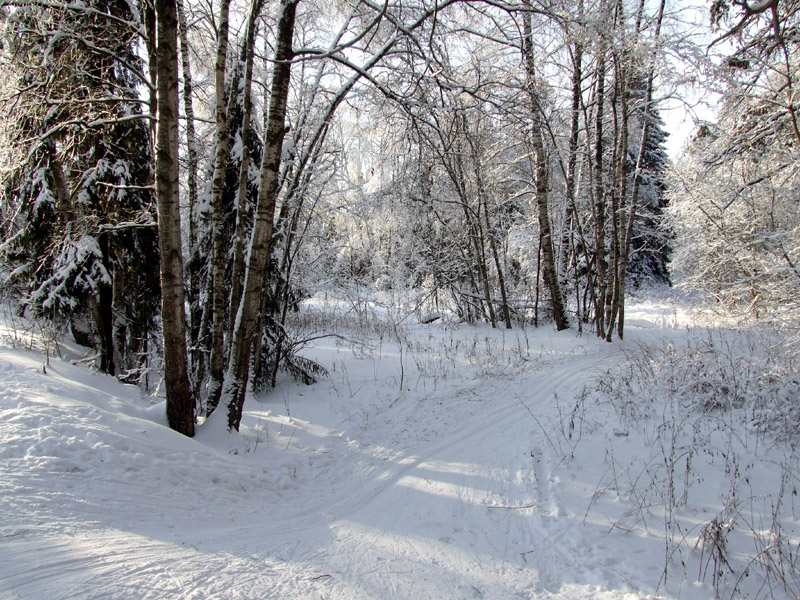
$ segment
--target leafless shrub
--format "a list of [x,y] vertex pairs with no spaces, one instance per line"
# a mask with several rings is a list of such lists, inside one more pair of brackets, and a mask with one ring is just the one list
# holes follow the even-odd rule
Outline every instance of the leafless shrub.
[[701,548],[700,565],[698,575],[698,580],[703,581],[708,577],[710,566],[712,583],[718,597],[720,594],[721,584],[726,573],[733,573],[734,569],[728,561],[728,535],[734,527],[735,521],[728,506],[722,512],[704,525],[695,545],[695,549]]
[[[612,524],[612,529],[659,528],[663,533],[665,555],[662,584],[675,577],[689,578],[689,565],[695,565],[698,580],[710,582],[718,597],[739,597],[745,580],[752,595],[754,581],[762,582],[756,596],[773,598],[777,592],[797,599],[800,588],[800,546],[795,531],[785,532],[786,518],[798,518],[786,505],[797,497],[799,485],[796,447],[800,430],[800,378],[797,374],[798,344],[781,332],[758,330],[707,330],[690,333],[684,345],[639,346],[627,352],[627,362],[620,368],[603,376],[595,391],[595,399],[611,405],[624,426],[640,433],[651,454],[627,466],[610,455],[612,466],[599,483],[592,505],[600,495],[611,491],[630,504],[628,510]],[[703,486],[700,463],[725,477],[729,487],[721,499],[721,507],[712,518],[698,523],[686,512],[692,503],[708,499],[708,490],[693,492]],[[755,491],[749,477],[762,466],[776,467],[774,456],[780,456],[781,488]],[[754,507],[755,501],[772,502],[772,508]],[[749,538],[751,551],[742,553]],[[736,540],[736,553],[732,552],[731,540]],[[771,513],[771,522],[760,522]]]

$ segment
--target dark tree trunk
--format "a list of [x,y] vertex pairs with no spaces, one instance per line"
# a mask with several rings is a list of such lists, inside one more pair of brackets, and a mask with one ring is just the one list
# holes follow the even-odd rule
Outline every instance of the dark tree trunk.
[[[114,352],[113,315],[113,292],[111,284],[98,284],[97,305],[97,320],[98,334],[101,349],[100,364],[100,370],[112,376],[116,376],[116,369]],[[100,235],[98,241],[103,258],[103,263],[106,270],[112,277],[113,282],[114,269],[111,263],[108,233]]]
[[195,404],[189,383],[187,353],[180,213],[179,207],[178,60],[177,36],[178,30],[176,0],[155,0],[157,24],[157,77],[158,85],[156,159],[156,192],[158,204],[160,267],[162,295],[162,321],[167,418],[171,428],[188,436],[194,436]]

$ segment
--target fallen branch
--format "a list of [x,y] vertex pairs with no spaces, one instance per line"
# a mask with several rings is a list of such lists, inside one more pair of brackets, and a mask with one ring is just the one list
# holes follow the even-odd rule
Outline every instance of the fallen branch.
[[536,502],[532,502],[525,505],[516,506],[496,505],[487,505],[487,508],[494,509],[499,509],[518,510],[531,508],[536,506],[537,504]]

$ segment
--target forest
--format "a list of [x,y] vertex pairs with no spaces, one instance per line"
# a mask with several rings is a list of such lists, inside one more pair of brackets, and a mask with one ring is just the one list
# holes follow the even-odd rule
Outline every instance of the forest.
[[[514,405],[542,442],[529,456],[547,455],[548,471],[531,471],[538,481],[576,457],[584,429],[631,442],[638,423],[644,444],[661,452],[634,477],[603,449],[614,474],[587,495],[584,523],[626,472],[628,511],[610,518],[612,531],[658,528],[663,538],[654,594],[692,594],[670,582],[669,570],[699,570],[706,592],[718,597],[800,597],[800,549],[794,503],[800,481],[795,447],[800,415],[800,301],[800,93],[794,93],[795,72],[800,78],[800,2],[786,0],[365,0],[4,0],[0,9],[0,232],[0,298],[10,346],[44,351],[43,376],[67,353],[82,369],[114,378],[161,411],[166,426],[187,438],[225,440],[230,454],[250,454],[270,428],[247,411],[280,398],[291,421],[289,398],[322,389],[360,399],[340,354],[374,360],[372,383],[377,385],[386,343],[400,370],[388,376],[399,391],[380,411],[364,399],[362,427],[384,418],[392,436],[407,430],[388,417],[407,393],[428,394],[467,372],[488,387],[506,379],[515,399],[527,377],[541,367],[557,433],[522,398]],[[745,512],[739,489],[764,460],[780,481]],[[721,469],[730,477],[721,506],[692,505],[689,491]],[[343,587],[330,597],[468,597],[467,593],[413,588],[394,594],[380,585],[361,595]],[[558,564],[551,561],[534,587],[555,597],[585,597],[556,584]],[[679,341],[655,342],[646,327],[686,329]],[[756,549],[735,558],[726,537],[735,530]],[[714,516],[690,527],[677,513],[691,505]],[[620,423],[585,417],[590,403],[612,408]],[[721,435],[729,450],[706,451],[708,474],[700,467],[701,447]],[[738,459],[730,448],[743,439],[775,444],[762,456],[745,440]],[[616,363],[569,361],[570,352],[615,357]],[[310,590],[288,587],[282,597],[315,597]],[[762,572],[761,585],[748,588],[742,578]],[[299,442],[282,434],[272,434],[288,450]],[[535,509],[506,500],[490,508]],[[569,533],[542,520],[540,532]],[[408,426],[440,427],[415,416]],[[570,385],[570,399],[560,404],[561,384]],[[540,362],[564,354],[562,367]],[[745,419],[736,427],[716,412]],[[652,308],[668,296],[672,309]]]
[[[124,381],[144,383],[163,365],[171,427],[188,435],[222,403],[229,428],[238,429],[246,389],[273,386],[278,369],[309,380],[320,367],[295,356],[286,317],[305,299],[327,289],[352,297],[388,294],[423,310],[453,314],[462,320],[511,329],[522,322],[588,330],[609,341],[624,334],[626,294],[642,285],[671,284],[672,272],[741,318],[791,318],[799,279],[793,145],[800,140],[794,101],[794,5],[717,2],[699,16],[699,8],[616,1],[542,4],[475,2],[377,4],[203,5],[7,3],[4,7],[4,169],[2,209],[4,288],[23,312],[50,322],[98,351],[98,369]],[[686,86],[701,87],[719,100],[716,122],[699,121],[679,162],[669,163],[661,105],[678,100]]]

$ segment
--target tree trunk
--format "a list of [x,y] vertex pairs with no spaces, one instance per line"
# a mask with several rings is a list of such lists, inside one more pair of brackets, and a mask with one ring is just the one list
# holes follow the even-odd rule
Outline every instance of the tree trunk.
[[161,261],[162,323],[167,417],[171,428],[188,436],[194,436],[195,406],[189,382],[187,354],[180,210],[179,202],[178,67],[177,34],[177,12],[175,0],[155,0],[157,20],[157,70],[158,92],[156,155],[156,190],[158,205],[159,245]]
[[459,194],[465,217],[472,249],[475,253],[475,260],[483,294],[483,298],[486,304],[486,309],[485,313],[488,317],[492,327],[496,329],[496,315],[493,306],[484,249],[484,238],[478,215],[472,216],[473,210],[469,205],[466,193],[463,187],[459,187],[460,192]]
[[536,195],[538,222],[540,231],[540,237],[542,265],[542,274],[550,294],[553,311],[553,315],[558,332],[570,327],[567,318],[560,286],[558,281],[551,227],[549,218],[548,193],[548,178],[546,158],[540,129],[535,126],[532,138],[536,167]]
[[197,244],[198,230],[195,212],[198,200],[198,161],[197,138],[195,128],[195,116],[193,108],[193,88],[186,17],[183,5],[183,0],[177,0],[177,8],[179,20],[180,48],[183,79],[183,101],[186,126],[187,174],[187,184],[189,211],[189,241],[191,248]]
[[[574,250],[574,241],[576,230],[580,230],[581,226],[576,205],[577,189],[577,183],[576,179],[577,171],[578,146],[580,130],[580,112],[582,89],[582,76],[583,44],[575,43],[572,50],[573,65],[572,76],[570,128],[566,171],[565,176],[565,193],[567,200],[565,208],[565,227],[562,235],[561,252],[559,259],[559,276],[567,280],[570,259],[577,264],[577,256],[568,254],[570,250]],[[578,18],[582,20],[583,12],[583,4],[580,0],[578,10]],[[577,306],[579,328],[581,319],[578,302]]]
[[[497,246],[497,242],[491,232],[487,232],[490,246],[498,276],[498,285],[500,290],[502,306],[503,318],[507,329],[512,329],[512,322],[504,274]],[[487,229],[489,225],[488,218],[488,214],[484,213],[487,221]]]
[[148,63],[151,88],[149,92],[149,108],[151,116],[150,127],[151,142],[155,132],[156,123],[155,118],[157,111],[157,61],[153,59],[157,56],[156,43],[156,14],[155,5],[150,1],[146,1],[142,3],[142,16],[144,28],[145,46],[149,59]]
[[47,151],[50,170],[53,179],[57,202],[57,208],[64,231],[68,236],[67,229],[75,219],[75,213],[63,166],[57,154],[55,144],[52,140],[48,140],[45,145]]
[[606,341],[611,342],[618,314],[618,303],[622,293],[620,267],[622,260],[624,227],[621,222],[625,214],[627,194],[628,111],[629,93],[628,71],[624,55],[621,59],[617,57],[618,64],[613,103],[618,141],[615,147],[611,207],[612,227],[611,267],[609,270],[612,277],[606,305]]
[[[630,256],[636,214],[646,145],[649,134],[650,122],[650,107],[653,100],[653,93],[655,72],[654,63],[655,56],[652,56],[649,68],[644,102],[642,131],[641,132],[639,149],[632,183],[631,204],[625,232],[624,247],[620,268],[621,290],[617,308],[618,316],[617,332],[620,339],[623,339],[624,331],[625,301],[625,291],[628,263]],[[655,54],[660,35],[665,7],[665,0],[661,0],[657,17],[653,45],[654,43],[653,53]],[[643,9],[640,5],[640,17]]]
[[479,167],[476,161],[475,166],[476,174],[479,190],[479,200],[483,205],[484,220],[486,229],[486,235],[497,273],[498,281],[498,285],[501,297],[501,308],[505,324],[507,329],[512,329],[512,325],[503,270],[502,265],[497,247],[497,243],[491,231],[488,210],[488,203],[482,180],[479,171]]
[[[446,134],[439,128],[437,132],[443,149],[440,155],[445,168],[457,194],[464,213],[466,227],[471,249],[474,253],[474,263],[476,267],[479,287],[475,287],[476,293],[482,293],[486,308],[482,312],[487,316],[493,328],[497,327],[497,321],[492,298],[485,252],[485,238],[480,218],[481,204],[479,198],[476,210],[470,205],[467,184],[468,179],[463,165],[464,153],[461,148],[445,150],[450,144],[445,138]],[[460,135],[467,141],[469,136],[465,114],[459,114],[454,123],[460,131]]]
[[221,0],[219,21],[217,29],[218,36],[215,75],[216,97],[216,151],[212,184],[212,258],[211,263],[212,279],[210,288],[212,309],[211,343],[210,348],[208,397],[206,403],[206,414],[210,415],[216,408],[220,400],[225,366],[224,362],[225,314],[226,303],[225,274],[228,245],[223,233],[224,216],[224,191],[225,177],[228,161],[228,133],[227,104],[225,92],[225,80],[228,39],[229,6],[230,0]]
[[[182,0],[177,0],[176,4],[179,23],[181,62],[183,77],[183,102],[186,125],[187,178],[190,256],[198,241],[198,217],[197,213],[198,201],[198,160],[197,137],[195,127],[195,116],[193,108],[193,88],[186,17]],[[200,386],[205,374],[205,353],[200,349],[199,339],[203,312],[198,306],[200,291],[200,283],[196,273],[190,269],[189,276],[190,328],[189,328],[191,372],[194,380],[194,393],[198,394]]]
[[[535,74],[531,14],[529,10],[523,15],[524,33],[523,49],[526,71],[526,88],[531,100],[532,118],[532,128],[531,139],[534,153],[536,188],[536,198],[541,249],[542,272],[551,297],[554,320],[559,331],[569,328],[569,321],[566,312],[557,270],[549,214],[548,166],[544,145],[544,115],[535,88]],[[530,0],[524,0],[524,6],[530,10]]]
[[225,380],[223,395],[228,405],[228,428],[238,430],[242,413],[249,374],[249,367],[254,336],[260,334],[256,329],[271,251],[271,240],[278,187],[282,146],[285,133],[285,115],[291,75],[292,44],[297,0],[282,0],[276,40],[276,47],[268,118],[266,127],[259,192],[253,232],[250,243],[250,258],[246,271],[243,297],[236,318],[229,368]]
[[129,324],[126,316],[125,303],[126,296],[125,292],[126,284],[125,269],[117,264],[112,267],[113,274],[112,279],[111,299],[112,331],[113,343],[112,354],[117,378],[126,381],[126,373],[131,367],[131,353],[128,347],[129,331]]
[[234,254],[232,270],[232,286],[230,302],[230,321],[227,329],[229,334],[233,332],[235,325],[235,317],[241,300],[243,284],[245,237],[245,221],[244,217],[247,206],[248,173],[251,159],[248,141],[251,129],[252,103],[252,79],[255,48],[254,49],[256,24],[263,5],[263,0],[252,0],[251,10],[248,18],[245,45],[243,50],[245,64],[244,77],[243,120],[241,134],[243,146],[238,192]]
[[594,172],[594,187],[593,218],[595,225],[595,265],[596,271],[595,308],[595,319],[597,336],[604,337],[605,331],[605,302],[607,287],[607,275],[605,231],[606,205],[603,166],[604,144],[603,138],[604,134],[603,120],[604,116],[605,74],[605,55],[601,54],[597,70],[597,84],[595,100],[596,104],[595,125]]

